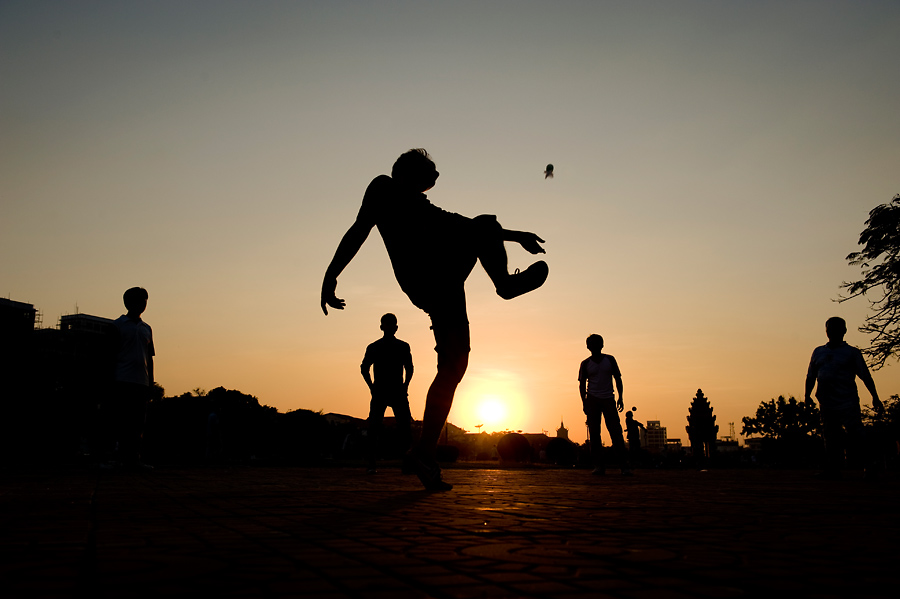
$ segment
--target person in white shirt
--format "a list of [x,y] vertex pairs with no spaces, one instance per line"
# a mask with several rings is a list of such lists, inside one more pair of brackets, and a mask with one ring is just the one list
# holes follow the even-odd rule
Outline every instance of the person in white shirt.
[[151,327],[141,319],[141,314],[146,310],[149,294],[144,288],[134,287],[124,293],[123,298],[127,313],[114,321],[112,329],[116,351],[116,358],[113,395],[106,404],[104,412],[108,435],[112,444],[117,445],[117,459],[124,467],[135,467],[140,465],[140,447],[149,399],[154,381],[153,359],[155,354]]
[[[604,418],[623,475],[633,475],[628,457],[621,424],[618,413],[624,410],[622,374],[613,355],[603,354],[604,341],[600,335],[592,334],[586,340],[587,347],[591,352],[591,356],[581,362],[578,378],[580,394],[587,419],[591,443],[591,455],[595,466],[592,475],[605,475],[605,464],[601,442],[601,425]],[[613,389],[613,379],[618,393],[618,402]]]

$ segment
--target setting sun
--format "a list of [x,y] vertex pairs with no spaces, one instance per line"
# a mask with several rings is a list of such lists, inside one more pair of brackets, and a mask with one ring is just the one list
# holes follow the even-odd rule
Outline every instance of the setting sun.
[[528,395],[524,391],[517,373],[502,369],[485,367],[475,368],[460,387],[449,421],[470,431],[476,427],[485,432],[523,429],[531,412]]
[[478,407],[478,414],[482,422],[489,427],[494,427],[504,422],[507,415],[507,408],[501,397],[488,395],[483,397]]

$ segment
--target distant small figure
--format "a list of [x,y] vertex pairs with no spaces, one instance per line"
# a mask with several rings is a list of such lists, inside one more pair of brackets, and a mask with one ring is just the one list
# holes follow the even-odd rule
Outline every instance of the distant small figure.
[[[599,475],[606,474],[602,447],[600,442],[602,421],[605,417],[607,430],[610,435],[623,475],[633,475],[627,453],[621,424],[618,413],[624,410],[622,375],[614,356],[601,353],[605,343],[600,335],[592,334],[586,340],[587,347],[591,352],[591,356],[581,362],[579,373],[579,389],[588,424],[591,441],[591,454],[595,467],[592,474]],[[616,402],[613,388],[613,379],[619,394]]]
[[635,458],[640,454],[641,448],[641,429],[645,429],[644,424],[634,419],[633,412],[636,408],[632,408],[631,411],[626,412],[626,429],[628,445],[633,458]]
[[544,172],[545,176],[545,179],[549,178],[553,178],[554,174],[554,168],[553,164],[548,164]]
[[[384,414],[387,407],[392,408],[400,438],[402,454],[409,450],[411,439],[411,415],[408,398],[408,387],[413,375],[413,364],[409,344],[395,337],[398,327],[396,315],[389,313],[382,316],[380,328],[383,332],[382,338],[368,345],[361,367],[362,375],[371,393],[370,409],[367,424],[368,428],[369,460],[368,473],[375,474],[378,451],[378,441],[382,427]],[[374,369],[374,380],[370,373]]]
[[[859,395],[855,379],[858,375],[873,398],[873,408],[880,412],[885,408],[878,396],[874,382],[860,350],[847,344],[843,339],[847,331],[846,323],[840,316],[827,319],[825,325],[828,342],[813,351],[805,383],[805,402],[812,403],[811,395],[814,387],[819,402],[826,448],[826,467],[819,477],[829,479],[840,479],[840,470],[844,455],[844,445],[842,441],[845,430],[848,457],[863,461],[864,467],[868,465],[864,441],[864,428],[861,420]],[[867,477],[872,475],[871,470],[866,469]]]
[[117,445],[117,459],[126,469],[142,466],[140,459],[141,440],[154,379],[153,360],[155,353],[151,327],[141,319],[141,314],[146,310],[149,294],[144,288],[134,287],[124,292],[123,299],[127,312],[114,321],[111,331],[116,349],[115,381],[113,394],[102,410],[108,442],[113,446]]

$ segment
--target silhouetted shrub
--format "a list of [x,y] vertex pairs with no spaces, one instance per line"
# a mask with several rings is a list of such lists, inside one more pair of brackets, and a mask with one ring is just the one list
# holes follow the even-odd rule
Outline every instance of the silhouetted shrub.
[[557,465],[570,466],[575,464],[577,459],[577,448],[574,443],[565,438],[557,437],[550,440],[547,445],[546,450],[547,459],[552,463]]
[[525,437],[518,433],[507,433],[497,442],[497,451],[502,461],[519,463],[529,461],[531,457],[531,449],[530,445]]

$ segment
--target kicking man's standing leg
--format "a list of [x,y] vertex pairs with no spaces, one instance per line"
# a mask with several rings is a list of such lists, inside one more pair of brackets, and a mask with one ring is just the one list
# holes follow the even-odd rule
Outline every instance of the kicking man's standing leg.
[[469,343],[469,328],[467,322],[452,324],[441,324],[437,321],[433,321],[433,328],[438,356],[437,373],[427,393],[422,432],[419,445],[422,455],[432,460],[442,430],[451,409],[456,388],[463,378],[468,365]]
[[469,327],[466,315],[464,290],[459,289],[457,293],[447,293],[440,307],[431,311],[432,327],[436,343],[435,349],[438,355],[437,373],[427,393],[421,435],[412,455],[415,460],[414,469],[424,486],[431,490],[449,490],[453,486],[441,480],[441,472],[435,460],[436,447],[451,408],[456,389],[464,375],[468,364],[469,344]]

